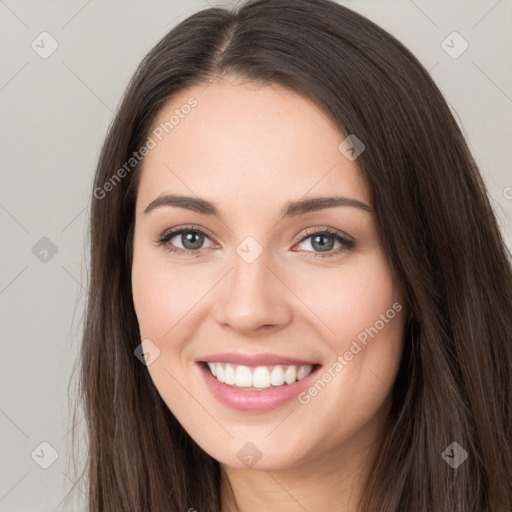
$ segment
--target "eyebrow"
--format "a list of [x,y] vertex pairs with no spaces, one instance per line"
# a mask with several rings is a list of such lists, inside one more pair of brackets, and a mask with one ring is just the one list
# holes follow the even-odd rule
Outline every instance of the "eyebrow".
[[[356,199],[342,196],[330,196],[326,197],[318,197],[286,202],[281,213],[282,217],[294,217],[308,213],[334,207],[353,207],[371,213],[372,209],[365,203]],[[220,211],[214,203],[197,197],[168,194],[159,197],[152,201],[143,212],[147,214],[159,207],[168,206],[173,206],[193,211],[202,214],[214,216],[218,218],[222,217]]]

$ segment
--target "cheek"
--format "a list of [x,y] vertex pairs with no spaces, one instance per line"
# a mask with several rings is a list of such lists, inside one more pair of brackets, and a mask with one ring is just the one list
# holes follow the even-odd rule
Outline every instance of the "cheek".
[[297,296],[304,297],[304,301],[318,320],[332,349],[339,354],[349,349],[351,342],[359,336],[364,340],[364,334],[377,323],[377,329],[390,335],[392,323],[400,330],[399,322],[394,322],[396,310],[403,307],[391,307],[397,302],[402,306],[401,297],[394,284],[390,270],[382,255],[374,254],[365,258],[361,258],[353,265],[341,266],[337,269],[323,269],[315,274],[315,278],[311,280],[311,275],[297,275]]
[[[316,401],[314,408],[319,407],[315,414],[323,415],[322,408],[326,401],[336,404],[335,409],[347,411],[354,415],[352,425],[363,423],[378,409],[389,392],[401,360],[405,309],[402,296],[394,282],[391,272],[382,254],[373,253],[351,265],[317,275],[315,280],[302,278],[300,291],[308,300],[307,304],[319,320],[316,325],[325,335],[321,338],[330,351],[322,379],[328,389],[323,393],[323,383],[311,391],[311,398],[321,393],[323,398]],[[359,413],[355,414],[354,403],[358,403]],[[303,403],[309,402],[310,396],[305,396]]]
[[142,338],[160,339],[164,332],[172,327],[173,319],[170,313],[175,311],[179,303],[178,295],[174,293],[170,293],[164,277],[153,267],[134,265],[132,275],[132,290],[134,305]]
[[161,341],[177,323],[187,315],[208,289],[210,280],[201,272],[200,266],[177,269],[170,268],[171,263],[167,258],[162,258],[154,248],[138,248],[135,244],[132,271],[132,292],[135,309],[142,337],[153,338]]
[[[331,432],[331,440],[324,437],[322,442],[328,450],[333,439],[341,440],[347,439],[369,422],[385,406],[401,360],[405,309],[402,297],[394,283],[391,273],[383,258],[374,256],[348,268],[324,274],[325,278],[318,274],[315,281],[302,281],[303,295],[308,289],[308,305],[319,319],[317,324],[325,334],[322,341],[329,347],[331,353],[318,379],[298,399],[311,417],[315,417],[319,431]],[[340,424],[340,414],[344,415]]]

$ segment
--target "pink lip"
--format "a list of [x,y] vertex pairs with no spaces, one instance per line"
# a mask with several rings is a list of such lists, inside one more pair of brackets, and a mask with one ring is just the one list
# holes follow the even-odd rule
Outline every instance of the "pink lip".
[[231,364],[248,366],[249,367],[283,365],[295,365],[299,366],[311,364],[312,365],[317,364],[314,362],[308,361],[272,354],[262,354],[248,355],[233,353],[216,353],[197,359],[196,362],[223,362]]
[[[202,374],[207,386],[214,397],[222,404],[232,409],[245,412],[253,412],[257,413],[266,412],[282,406],[294,399],[302,392],[309,387],[315,378],[320,367],[315,368],[311,374],[301,380],[289,385],[285,384],[279,387],[262,391],[254,390],[244,390],[230,386],[220,382],[214,377],[211,374],[204,363],[198,362],[197,366]],[[273,358],[272,364],[277,359]],[[283,364],[294,364],[292,363],[280,363]],[[214,360],[219,362],[219,358]],[[241,360],[238,357],[237,362]]]

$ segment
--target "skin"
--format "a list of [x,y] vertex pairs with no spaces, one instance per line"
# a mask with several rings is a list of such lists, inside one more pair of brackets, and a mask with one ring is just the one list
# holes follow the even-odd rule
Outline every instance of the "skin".
[[[339,194],[371,205],[370,196],[356,161],[351,161],[337,148],[346,136],[312,101],[280,86],[245,82],[226,76],[207,85],[195,86],[176,95],[158,114],[153,130],[192,96],[199,102],[145,157],[137,196],[132,277],[133,297],[142,339],[150,339],[161,353],[147,368],[165,403],[196,442],[222,465],[224,472],[221,490],[223,512],[235,510],[227,491],[228,479],[242,511],[272,511],[323,510],[356,511],[363,483],[381,440],[380,435],[389,412],[392,385],[401,359],[405,307],[377,333],[306,406],[295,400],[268,413],[240,412],[229,409],[212,397],[194,361],[217,352],[272,353],[316,361],[327,370],[365,328],[372,326],[395,303],[404,304],[382,248],[373,213],[345,205],[281,219],[281,211],[286,201]],[[144,214],[147,205],[161,195],[170,193],[195,196],[214,202],[222,214],[222,219],[174,206],[162,206]],[[168,242],[184,252],[175,254],[154,241],[171,228],[191,225],[207,233],[198,254],[186,254],[187,240],[178,235]],[[341,243],[335,242],[330,258],[312,257],[323,253],[306,232],[327,228],[350,235],[356,245],[335,254]],[[252,264],[240,257],[235,248],[248,236],[253,236],[263,251]],[[247,442],[253,443],[263,455],[253,468],[246,467],[236,455]]]

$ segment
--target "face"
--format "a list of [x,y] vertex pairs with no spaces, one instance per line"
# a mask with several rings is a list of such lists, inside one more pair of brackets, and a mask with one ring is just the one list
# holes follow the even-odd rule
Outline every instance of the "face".
[[[392,386],[401,357],[404,317],[403,302],[380,243],[368,190],[355,160],[338,148],[346,136],[311,100],[276,85],[246,83],[225,77],[206,86],[191,87],[173,98],[160,112],[151,131],[154,143],[143,163],[136,204],[132,282],[134,303],[145,351],[151,354],[147,369],[163,400],[194,440],[215,459],[232,468],[282,469],[359,450],[373,442],[388,413]],[[168,120],[175,115],[171,130]]]

